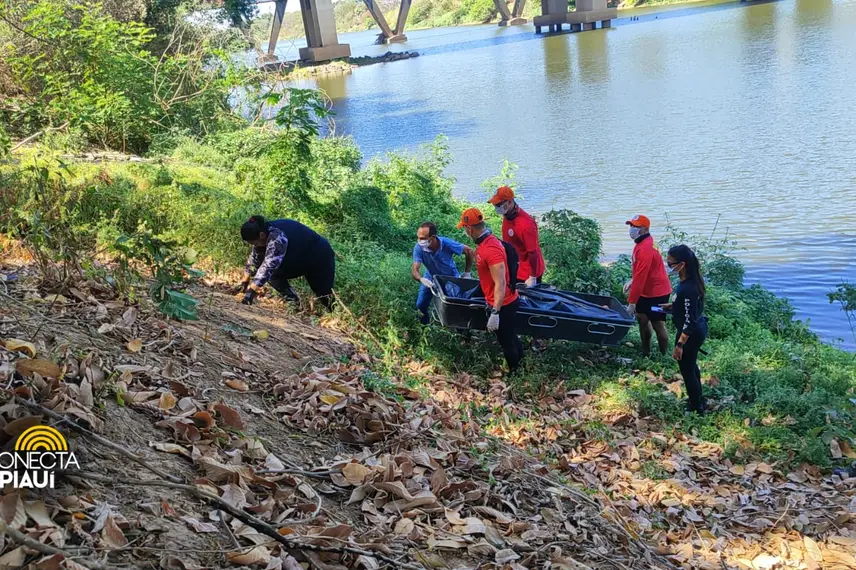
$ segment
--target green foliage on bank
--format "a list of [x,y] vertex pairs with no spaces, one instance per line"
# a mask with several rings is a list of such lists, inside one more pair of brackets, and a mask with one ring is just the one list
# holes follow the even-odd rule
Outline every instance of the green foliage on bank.
[[[479,335],[468,341],[438,327],[420,327],[413,306],[418,285],[408,276],[415,231],[421,221],[434,220],[444,235],[465,240],[455,225],[463,205],[452,197],[452,182],[443,172],[450,158],[441,140],[417,157],[395,154],[360,169],[361,154],[349,138],[311,139],[303,164],[283,163],[279,151],[291,135],[255,128],[212,135],[201,142],[185,138],[177,142],[169,160],[161,164],[75,165],[67,174],[53,168],[51,176],[65,176],[68,186],[63,223],[73,230],[75,248],[98,247],[99,233],[105,226],[130,235],[143,223],[157,236],[191,247],[218,268],[236,268],[247,254],[238,234],[239,225],[254,212],[273,218],[286,216],[302,220],[331,238],[337,253],[337,290],[346,304],[373,333],[369,345],[385,358],[387,374],[395,374],[402,358],[426,359],[448,373],[465,372],[488,377],[502,360],[491,336]],[[589,346],[554,341],[541,353],[530,352],[524,373],[512,387],[521,393],[533,393],[562,383],[596,392],[603,390],[661,418],[728,446],[735,454],[760,453],[769,458],[830,465],[829,439],[852,437],[856,364],[852,355],[821,343],[795,316],[788,302],[757,286],[743,287],[740,263],[726,253],[722,239],[709,244],[702,238],[671,232],[659,240],[665,249],[674,238],[693,244],[703,259],[710,284],[707,305],[710,322],[709,357],[702,360],[703,376],[717,385],[706,388],[720,410],[702,419],[684,418],[680,401],[649,382],[647,370],[670,381],[678,371],[671,359],[641,360],[637,348],[622,347],[598,355]],[[609,267],[599,264],[600,230],[597,223],[566,210],[542,216],[542,240],[552,283],[569,290],[618,293],[630,272],[626,257]],[[31,194],[25,204],[13,203],[32,182],[24,169],[6,167],[3,171],[3,208],[24,215],[39,207]],[[306,184],[304,189],[282,189],[282,179]],[[500,223],[486,207],[491,225],[498,229]]]

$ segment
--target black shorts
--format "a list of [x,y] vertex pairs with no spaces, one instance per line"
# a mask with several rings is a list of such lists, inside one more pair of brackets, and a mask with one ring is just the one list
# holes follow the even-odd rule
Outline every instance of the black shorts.
[[658,307],[659,305],[669,303],[670,299],[670,295],[667,295],[659,297],[653,298],[640,297],[636,305],[636,313],[646,315],[650,321],[665,321],[668,315],[668,312],[657,312],[651,311],[652,307]]

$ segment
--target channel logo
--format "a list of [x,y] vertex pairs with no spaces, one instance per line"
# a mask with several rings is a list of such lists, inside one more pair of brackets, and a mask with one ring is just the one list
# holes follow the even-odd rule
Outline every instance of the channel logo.
[[79,469],[79,465],[73,452],[70,452],[65,437],[57,430],[50,426],[37,425],[27,429],[17,439],[13,452],[0,452],[0,489],[9,485],[18,489],[54,489],[56,470]]

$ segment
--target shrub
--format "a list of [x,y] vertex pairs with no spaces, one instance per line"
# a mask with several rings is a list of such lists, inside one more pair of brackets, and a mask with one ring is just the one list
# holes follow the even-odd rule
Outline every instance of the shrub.
[[228,111],[229,88],[242,78],[234,69],[230,59],[219,59],[218,48],[229,45],[229,39],[201,34],[186,24],[179,24],[169,39],[169,48],[160,58],[146,49],[154,38],[152,30],[137,22],[122,22],[105,13],[100,5],[79,0],[37,0],[0,5],[5,20],[16,23],[8,28],[8,49],[4,56],[10,75],[6,107],[16,109],[10,117],[12,131],[23,137],[45,127],[64,125],[79,129],[92,144],[139,153],[146,151],[156,135],[184,129],[196,135],[213,130],[221,121],[237,119]]
[[599,225],[593,220],[585,218],[569,210],[550,211],[542,216],[539,234],[544,254],[548,260],[546,281],[561,288],[572,291],[597,293],[605,291],[609,288],[606,269],[598,262],[601,251],[601,237]]

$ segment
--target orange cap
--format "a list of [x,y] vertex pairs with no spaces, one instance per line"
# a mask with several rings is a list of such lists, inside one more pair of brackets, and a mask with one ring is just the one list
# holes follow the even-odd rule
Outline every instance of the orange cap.
[[507,186],[500,186],[496,191],[495,195],[487,201],[495,206],[506,201],[513,200],[515,195],[513,190]]
[[458,223],[457,228],[461,228],[465,226],[472,226],[484,222],[484,217],[481,211],[476,208],[468,208],[462,212],[460,223]]
[[626,221],[626,224],[635,227],[639,227],[650,228],[651,226],[650,220],[647,216],[643,215],[634,215],[630,220]]

